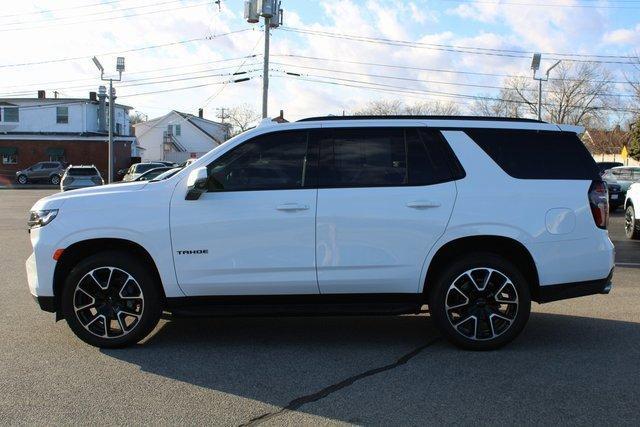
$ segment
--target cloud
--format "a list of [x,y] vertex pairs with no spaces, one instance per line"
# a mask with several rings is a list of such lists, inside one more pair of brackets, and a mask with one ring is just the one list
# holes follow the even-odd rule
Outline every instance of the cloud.
[[609,44],[613,44],[630,45],[636,47],[640,44],[640,24],[638,24],[632,28],[624,28],[618,29],[605,33],[603,37],[603,42]]

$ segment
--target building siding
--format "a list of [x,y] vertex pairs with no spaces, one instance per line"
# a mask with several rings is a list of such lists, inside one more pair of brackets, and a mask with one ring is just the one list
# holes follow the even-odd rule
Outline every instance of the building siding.
[[[106,141],[79,140],[40,140],[36,139],[26,140],[18,140],[2,139],[0,143],[0,147],[17,147],[17,164],[3,164],[0,156],[0,183],[4,184],[15,181],[15,172],[42,161],[48,161],[47,148],[64,148],[66,162],[70,164],[92,164],[97,167],[105,181],[107,181],[107,171],[108,147]],[[131,141],[114,141],[114,171],[130,167],[131,159]]]

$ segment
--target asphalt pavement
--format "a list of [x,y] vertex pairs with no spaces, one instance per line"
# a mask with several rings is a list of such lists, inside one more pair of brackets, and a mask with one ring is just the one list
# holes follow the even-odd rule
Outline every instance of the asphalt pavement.
[[0,190],[0,420],[1,424],[130,424],[301,425],[368,424],[372,425],[477,424],[512,424],[637,425],[640,409],[640,243],[624,239],[622,213],[613,214],[609,230],[617,249],[613,292],[606,294],[534,306],[530,322],[519,338],[499,351],[478,353],[458,350],[440,338],[428,316],[280,318],[235,318],[162,320],[152,335],[142,344],[124,350],[98,350],[77,340],[63,321],[55,323],[52,315],[39,310],[28,293],[24,263],[31,250],[25,229],[26,213],[33,202],[51,190]]

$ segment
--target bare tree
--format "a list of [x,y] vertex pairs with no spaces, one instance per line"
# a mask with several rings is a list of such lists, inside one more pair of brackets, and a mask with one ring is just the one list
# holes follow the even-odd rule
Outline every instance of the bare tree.
[[232,128],[231,132],[231,136],[237,135],[256,125],[261,116],[250,104],[242,104],[229,109],[227,119]]
[[499,117],[522,118],[527,116],[528,110],[527,105],[515,97],[513,91],[506,89],[501,89],[496,98],[489,94],[478,97],[470,106],[471,113],[482,116]]
[[144,113],[139,111],[134,111],[129,114],[129,120],[131,125],[132,125],[143,122],[148,120],[148,116]]
[[376,116],[395,115],[461,115],[460,110],[458,106],[451,102],[431,101],[424,101],[411,104],[406,104],[401,100],[395,99],[393,100],[377,100],[371,101],[355,111],[354,115],[372,115]]

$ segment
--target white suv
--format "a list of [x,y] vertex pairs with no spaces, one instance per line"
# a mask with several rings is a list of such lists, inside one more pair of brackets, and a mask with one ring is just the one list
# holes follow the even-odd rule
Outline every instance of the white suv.
[[84,342],[101,347],[119,347],[139,342],[155,327],[162,313],[207,315],[318,314],[418,314],[425,304],[441,333],[458,346],[470,349],[494,349],[514,339],[523,328],[529,316],[531,301],[544,302],[610,291],[615,252],[607,232],[608,196],[595,163],[574,132],[561,126],[529,120],[435,117],[385,117],[322,117],[286,124],[261,125],[226,142],[174,175],[164,180],[98,187],[45,197],[33,206],[29,223],[34,253],[26,260],[30,290],[44,310],[57,313]]

